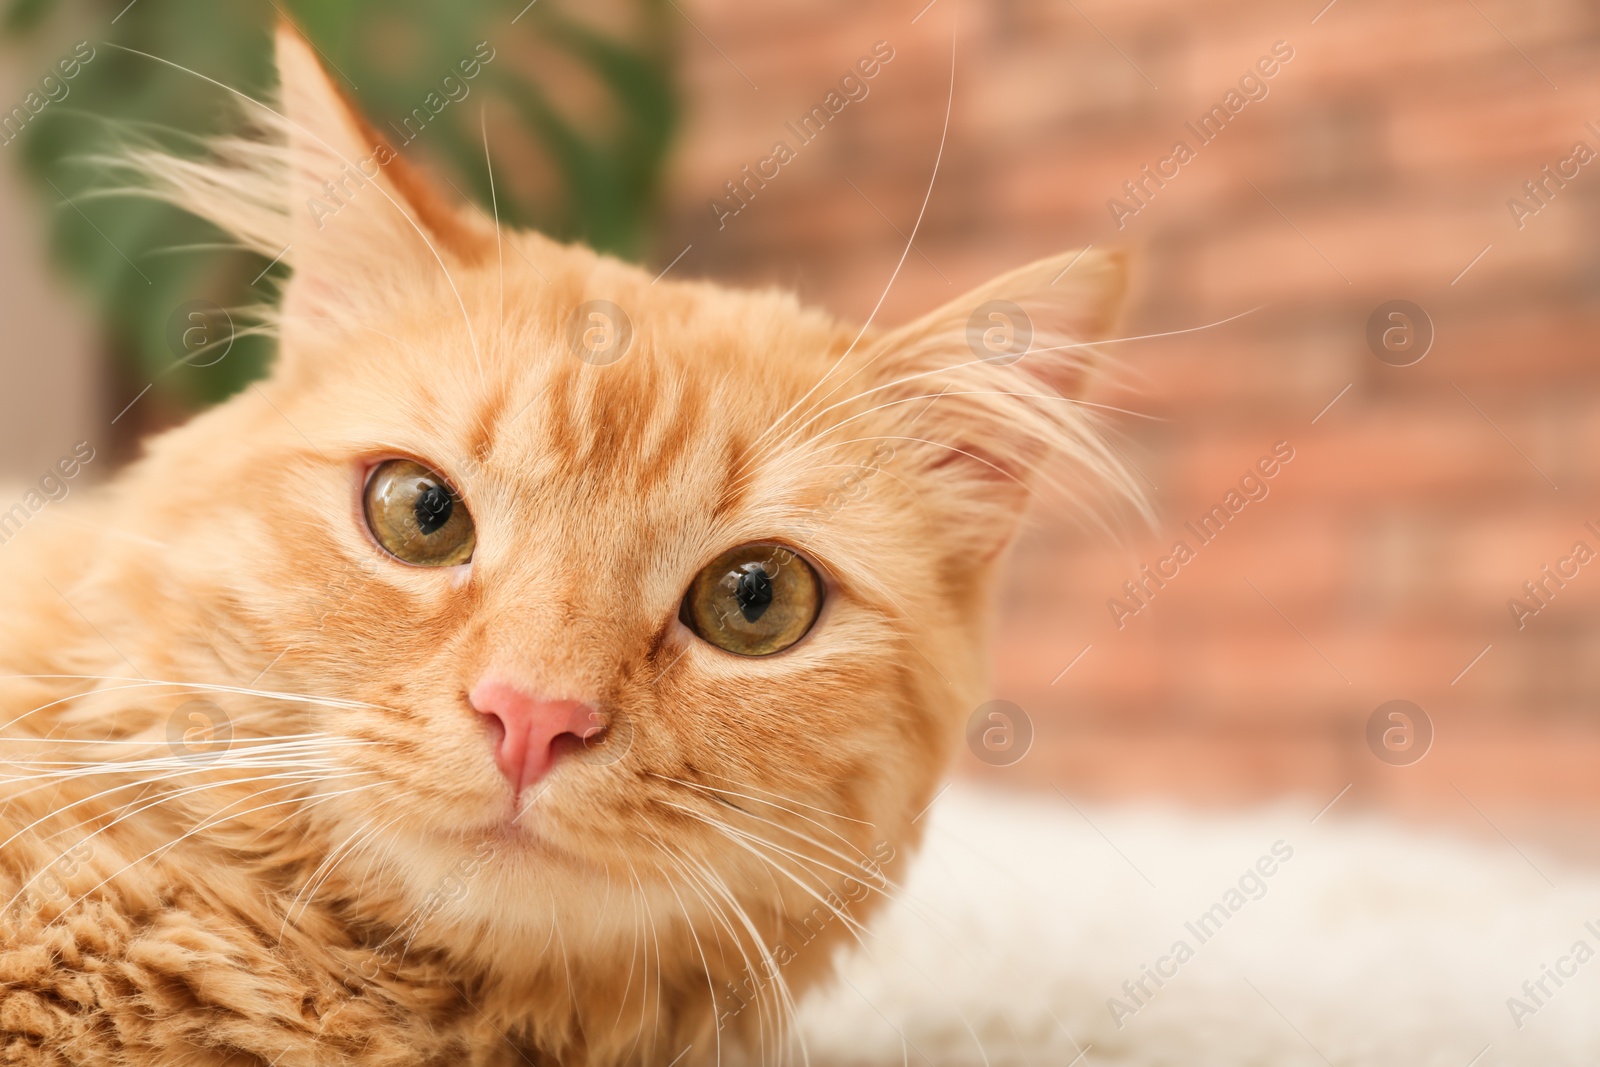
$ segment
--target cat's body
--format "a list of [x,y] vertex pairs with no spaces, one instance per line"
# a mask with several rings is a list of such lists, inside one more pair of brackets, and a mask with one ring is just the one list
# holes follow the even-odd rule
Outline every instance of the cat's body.
[[[160,438],[104,491],[52,505],[0,551],[0,758],[0,1047],[12,1062],[96,1065],[644,1064],[718,1062],[725,1044],[778,1054],[791,1004],[891,889],[967,714],[982,698],[990,578],[1045,469],[1123,485],[1113,455],[1071,397],[1085,379],[1084,339],[1104,335],[1121,293],[1120,261],[1101,252],[1055,257],[1011,273],[901,329],[873,333],[801,308],[791,297],[679,282],[529,234],[502,232],[443,200],[343,103],[304,42],[287,29],[278,35],[283,113],[250,112],[280,143],[223,141],[211,163],[143,158],[157,189],[294,269],[275,320],[281,351],[271,378]],[[1029,340],[987,348],[996,313]]]

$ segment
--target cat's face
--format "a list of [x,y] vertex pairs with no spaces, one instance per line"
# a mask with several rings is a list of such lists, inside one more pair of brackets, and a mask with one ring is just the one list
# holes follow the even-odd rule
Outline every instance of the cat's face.
[[[238,495],[215,505],[241,533],[260,598],[245,645],[259,643],[262,664],[283,648],[268,685],[373,704],[317,714],[315,728],[375,743],[339,754],[346,765],[393,783],[333,805],[349,833],[378,825],[398,868],[424,892],[463,858],[494,853],[487,874],[498,890],[468,894],[462,907],[485,906],[500,925],[544,924],[550,895],[631,877],[682,879],[674,864],[715,862],[771,894],[763,863],[706,822],[741,818],[718,797],[766,819],[822,818],[795,827],[847,856],[893,838],[925,802],[951,741],[947,705],[972,703],[975,659],[921,635],[931,621],[968,633],[933,541],[936,521],[905,480],[904,445],[884,424],[864,419],[792,442],[771,431],[849,345],[852,335],[785,298],[674,284],[586,253],[507,233],[551,281],[507,250],[505,325],[499,318],[499,260],[451,269],[478,335],[471,336],[445,285],[431,284],[381,313],[383,333],[285,322],[286,373],[243,400],[251,444],[236,471]],[[502,732],[472,699],[486,682],[594,709],[599,736],[557,740],[554,763],[532,782],[512,782],[494,757]],[[585,361],[568,336],[572,307],[599,294],[626,310],[635,332],[626,354],[608,366]],[[761,570],[755,593],[770,599],[752,625],[722,588],[692,588],[719,556],[745,546]],[[416,524],[420,470],[448,499],[442,554]],[[798,841],[749,822],[740,828],[794,849]],[[435,556],[469,551],[466,562],[429,565]]]
[[[448,208],[399,162],[360,169],[377,145],[293,37],[279,41],[288,123],[290,284],[284,301],[281,363],[270,379],[159,441],[121,494],[127,529],[168,545],[147,590],[174,618],[173,671],[228,671],[234,684],[341,700],[241,715],[239,733],[319,732],[368,743],[334,750],[340,777],[311,817],[324,842],[357,842],[400,912],[438,905],[428,921],[476,932],[472,952],[534,969],[553,929],[571,951],[628,953],[641,923],[632,890],[714,940],[744,937],[722,906],[736,901],[768,938],[789,918],[876,876],[877,864],[906,849],[968,713],[983,696],[983,627],[990,575],[1043,465],[1062,452],[1096,475],[1115,467],[1078,408],[1055,393],[1081,384],[1081,338],[1104,330],[1121,281],[1113,258],[1064,256],[1012,273],[896,332],[863,335],[782,295],[679,282],[528,234],[496,232],[473,208]],[[507,691],[538,706],[574,707],[579,717],[540,759],[504,751],[510,714],[494,703]],[[1032,351],[1017,361],[1009,334],[985,352],[994,299],[1027,309]],[[254,224],[223,205],[213,212],[240,231]]]

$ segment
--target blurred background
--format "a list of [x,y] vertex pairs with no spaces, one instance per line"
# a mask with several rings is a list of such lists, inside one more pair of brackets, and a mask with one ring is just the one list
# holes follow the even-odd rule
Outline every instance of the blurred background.
[[[1031,530],[1011,564],[996,643],[994,693],[1015,739],[1009,750],[963,753],[962,774],[1076,796],[1230,807],[1290,794],[1344,811],[1377,810],[1524,845],[1600,856],[1600,561],[1600,398],[1600,252],[1592,239],[1600,187],[1600,10],[1580,1],[1302,0],[915,0],[905,3],[679,0],[598,3],[209,2],[19,0],[6,14],[0,107],[20,106],[80,40],[96,49],[69,89],[0,143],[0,459],[6,476],[29,479],[82,438],[126,459],[144,436],[237,389],[262,367],[267,343],[243,336],[225,358],[173,365],[172,316],[194,300],[239,305],[273,263],[205,246],[217,237],[167,209],[95,197],[94,155],[131,136],[170,140],[230,124],[225,93],[112,44],[150,52],[254,93],[270,86],[266,27],[292,11],[379,128],[399,126],[482,41],[496,56],[404,151],[442,172],[464,197],[488,200],[479,122],[490,131],[502,217],[591,242],[677,275],[796,288],[805,299],[857,320],[873,311],[916,225],[915,242],[876,319],[893,326],[1025,260],[1084,245],[1132,250],[1136,285],[1115,355],[1121,378],[1092,399],[1141,413],[1118,421],[1115,440],[1156,501],[1157,529],[1111,545],[1057,507]],[[1293,455],[1208,544],[1189,531],[1276,447]],[[878,64],[808,141],[797,126],[869,56]],[[729,194],[782,140],[795,151],[774,178]],[[1160,567],[1181,538],[1195,554],[1157,588],[1140,569]]]

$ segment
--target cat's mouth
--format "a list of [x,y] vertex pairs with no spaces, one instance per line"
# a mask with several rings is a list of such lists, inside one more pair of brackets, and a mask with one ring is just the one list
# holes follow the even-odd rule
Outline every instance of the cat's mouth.
[[472,845],[549,860],[556,860],[576,865],[589,865],[587,861],[561,839],[566,837],[556,829],[563,823],[557,796],[563,776],[558,770],[520,789],[508,789],[478,824],[464,832]]
[[591,872],[599,876],[605,873],[590,859],[557,840],[557,836],[548,832],[553,813],[546,811],[541,813],[534,806],[524,806],[489,825],[478,836],[473,848],[473,855],[538,866],[560,865],[573,870]]

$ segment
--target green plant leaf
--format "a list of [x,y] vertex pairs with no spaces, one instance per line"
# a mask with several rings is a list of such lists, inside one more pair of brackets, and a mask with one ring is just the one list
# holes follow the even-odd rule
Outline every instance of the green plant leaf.
[[[150,139],[178,150],[196,152],[201,139],[237,127],[238,103],[208,78],[259,99],[275,91],[270,31],[285,13],[296,20],[355,101],[381,129],[404,129],[403,120],[484,40],[496,50],[466,98],[447,107],[400,151],[436,161],[466,183],[464,191],[487,205],[489,190],[478,123],[484,104],[513,113],[528,147],[546,156],[559,180],[554,196],[518,185],[517,175],[495,171],[501,218],[511,225],[536,224],[559,238],[583,240],[604,251],[636,257],[648,244],[667,155],[679,120],[667,0],[635,0],[628,37],[604,32],[546,0],[533,7],[486,0],[285,0],[102,2],[84,8],[57,0],[10,0],[0,30],[24,43],[42,36],[41,27],[76,15],[95,55],[68,84],[69,93],[29,120],[10,149],[52,213],[53,255],[95,300],[121,380],[152,383],[172,404],[193,408],[223,399],[264,372],[274,346],[269,338],[241,335],[223,359],[205,368],[180,362],[169,341],[169,320],[185,301],[207,300],[231,309],[269,299],[286,272],[253,253],[226,247],[226,235],[175,208],[135,196],[101,196],[115,178],[86,160],[114,152],[120,138]],[[606,97],[599,115],[568,115],[552,103],[552,91],[519,55],[535,45],[559,49],[591,75]],[[56,71],[60,56],[38,54],[39,76]]]

